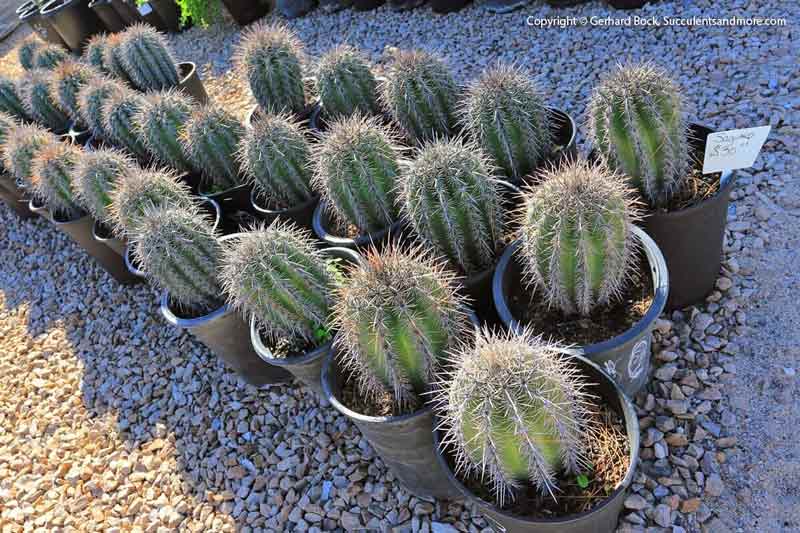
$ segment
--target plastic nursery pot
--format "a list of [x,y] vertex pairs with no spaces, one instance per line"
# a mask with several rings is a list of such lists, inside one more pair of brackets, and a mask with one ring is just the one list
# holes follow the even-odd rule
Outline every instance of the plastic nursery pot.
[[381,6],[385,3],[385,0],[353,0],[353,8],[358,11],[363,11],[375,9]]
[[265,207],[258,197],[257,193],[254,188],[251,194],[251,204],[260,218],[268,224],[279,218],[293,222],[301,228],[312,229],[312,220],[315,209],[320,199],[317,194],[302,204],[289,208],[280,210],[276,210]]
[[25,23],[41,38],[46,42],[52,44],[67,48],[67,45],[48,19],[41,16],[40,9],[33,0],[29,0],[16,9],[20,21]]
[[327,202],[323,201],[314,208],[312,223],[312,228],[317,238],[323,241],[326,245],[334,247],[341,247],[358,250],[363,250],[374,247],[380,250],[389,243],[400,238],[405,232],[405,224],[401,221],[396,221],[391,226],[353,238],[337,235],[328,206]]
[[208,97],[203,84],[198,74],[195,63],[191,62],[182,62],[178,64],[179,76],[179,81],[177,89],[187,95],[194,98],[198,104],[203,105],[208,104]]
[[124,30],[127,25],[113,5],[113,0],[91,0],[88,5],[111,33],[116,33]]
[[169,26],[158,12],[153,7],[150,2],[146,2],[136,7],[131,6],[136,11],[132,15],[135,19],[135,21],[131,23],[143,22],[153,27],[161,32],[168,33],[176,33],[180,29],[177,27]]
[[321,382],[324,396],[334,408],[353,422],[385,463],[406,489],[418,496],[446,499],[460,499],[460,492],[448,477],[437,458],[433,440],[433,408],[429,405],[409,415],[381,417],[369,416],[353,411],[341,402],[341,395],[344,378],[335,356],[336,351],[334,347],[329,352],[323,364]]
[[[325,360],[331,349],[332,341],[326,343],[309,352],[300,353],[278,358],[274,357],[270,349],[264,344],[260,329],[254,317],[250,321],[250,331],[251,341],[256,352],[264,362],[283,368],[288,371],[298,380],[318,394],[321,398],[325,398],[321,383],[321,370]],[[354,251],[344,248],[327,248],[320,252],[327,258],[339,259],[348,264],[356,264],[360,262],[360,256]]]
[[29,200],[23,194],[23,193],[10,175],[0,170],[0,197],[14,212],[20,219],[27,219],[36,215],[29,209]]
[[[664,309],[669,291],[669,277],[666,263],[656,243],[640,228],[631,225],[631,230],[639,241],[646,257],[651,276],[653,291],[653,301],[644,316],[628,330],[610,339],[589,345],[575,347],[572,352],[587,358],[604,369],[621,387],[631,398],[647,383],[650,370],[652,331],[656,320]],[[511,295],[526,292],[522,284],[522,268],[516,257],[516,252],[522,242],[517,240],[506,249],[497,265],[492,283],[492,292],[497,312],[504,325],[510,329],[519,331],[525,326],[513,313],[509,302]]]
[[34,197],[29,200],[28,205],[29,210],[33,213],[40,216],[49,221],[53,223],[52,214],[48,208],[39,199]]
[[110,228],[100,222],[95,220],[92,229],[92,236],[94,240],[110,248],[121,257],[126,257],[127,242],[124,240],[116,237],[113,233]]
[[41,16],[50,22],[72,52],[81,53],[85,43],[91,36],[103,32],[105,28],[102,22],[90,8],[85,0],[50,0],[41,9]]
[[[731,191],[735,184],[735,175],[729,170],[720,176],[720,188],[714,196],[697,205],[675,212],[653,212],[648,214],[641,224],[647,234],[651,236],[663,253],[670,276],[670,292],[666,309],[677,309],[702,301],[713,288],[720,271],[722,248]],[[690,127],[689,139],[693,160],[703,162],[706,140],[712,129],[692,123]]]
[[[313,131],[324,131],[325,126],[319,117],[321,108],[319,100],[308,103],[302,112],[293,115],[295,119]],[[245,127],[249,129],[253,124],[258,122],[262,115],[262,111],[258,105],[254,105],[248,113],[245,119]]]
[[251,225],[260,219],[260,215],[255,209],[251,203],[252,185],[244,184],[226,190],[214,193],[207,193],[200,190],[198,194],[202,197],[216,202],[220,209],[220,221],[217,229],[224,235],[238,233],[243,228]]
[[[175,0],[149,0],[148,4],[152,10],[157,14],[163,26],[163,31],[173,33],[181,32],[180,17],[180,10]],[[142,13],[141,5],[139,12]]]
[[[144,21],[135,5],[124,0],[111,0],[111,4],[113,8],[124,23],[126,27]],[[155,27],[155,24],[150,24]],[[161,29],[157,27],[156,29]]]
[[236,23],[240,26],[245,26],[265,16],[270,11],[271,7],[270,2],[263,0],[222,0],[226,8]]
[[548,519],[536,519],[514,515],[499,508],[493,503],[480,498],[464,485],[459,477],[454,473],[452,451],[447,447],[443,447],[441,430],[435,431],[434,437],[438,461],[447,478],[456,487],[466,500],[473,504],[491,523],[495,530],[510,533],[610,533],[616,530],[619,515],[622,509],[628,488],[632,482],[638,461],[639,451],[639,425],[635,409],[621,388],[602,371],[597,365],[582,357],[576,355],[574,359],[582,373],[590,384],[589,392],[600,398],[605,405],[623,418],[629,450],[629,465],[623,480],[607,498],[590,511],[578,514]]

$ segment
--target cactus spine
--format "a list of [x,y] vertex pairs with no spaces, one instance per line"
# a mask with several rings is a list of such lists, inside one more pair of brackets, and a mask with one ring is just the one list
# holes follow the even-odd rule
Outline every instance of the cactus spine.
[[627,175],[633,185],[652,207],[661,207],[668,203],[673,193],[678,190],[688,171],[689,157],[687,138],[687,128],[680,89],[664,70],[650,63],[620,66],[594,90],[589,108],[591,136],[602,159],[611,168]]
[[302,45],[293,32],[281,24],[260,24],[247,31],[238,49],[238,60],[243,76],[247,79],[252,92],[261,109],[269,113],[291,112],[296,114],[302,112],[305,106],[305,89],[302,74]]
[[56,45],[46,44],[37,49],[34,58],[34,68],[48,70],[52,70],[62,63],[70,58],[69,53],[61,47]]
[[277,219],[269,227],[261,226],[239,235],[224,251],[219,278],[231,304],[248,315],[254,316],[267,333],[267,337],[276,341],[289,338],[300,338],[313,343],[327,325],[335,282],[327,263],[308,232],[300,230],[291,223],[284,222]]
[[44,44],[41,40],[33,36],[28,36],[22,43],[18,49],[18,58],[20,63],[24,70],[31,70],[35,68],[36,55],[38,51]]
[[533,82],[520,69],[503,65],[491,69],[469,87],[462,111],[466,128],[484,151],[491,156],[494,162],[508,178],[518,181],[533,171],[545,156],[551,151],[552,144],[548,113],[543,101],[543,95]]
[[56,142],[43,147],[32,160],[31,169],[31,183],[35,195],[44,200],[46,206],[54,213],[58,213],[67,218],[71,219],[78,215],[81,211],[74,198],[72,187],[72,179],[74,168],[81,154],[80,149],[70,144],[60,142]]
[[191,116],[193,105],[191,99],[174,90],[148,94],[145,98],[143,106],[134,118],[139,136],[149,151],[158,157],[161,162],[177,170],[185,172],[191,172],[195,171],[189,154],[180,141],[181,133]]
[[457,293],[453,275],[420,247],[406,250],[393,245],[379,253],[373,249],[368,252],[361,266],[351,271],[347,280],[338,292],[338,298],[334,306],[334,327],[339,333],[335,340],[342,366],[350,371],[359,384],[359,391],[371,398],[392,394],[397,409],[418,408],[425,400],[420,396],[427,392],[446,353],[467,330],[462,297]]
[[55,69],[51,83],[51,91],[60,107],[65,110],[72,120],[82,122],[79,109],[77,96],[80,89],[88,83],[94,74],[91,68],[75,61],[65,61]]
[[120,84],[108,78],[100,76],[95,76],[86,83],[78,92],[77,100],[79,112],[83,123],[87,124],[93,135],[99,138],[108,140],[111,137],[104,127],[103,107],[106,102],[112,93],[125,90]]
[[105,60],[108,46],[108,36],[104,34],[96,34],[89,39],[83,54],[84,61],[90,66],[94,68],[99,72],[105,74],[112,74],[105,64]]
[[335,122],[322,140],[316,155],[317,164],[313,185],[328,201],[328,205],[339,220],[355,225],[364,233],[374,232],[389,226],[399,218],[399,210],[397,206],[397,194],[400,172],[399,163],[400,149],[395,142],[394,135],[374,118],[364,118],[357,115]]
[[103,63],[105,70],[112,76],[127,83],[131,81],[123,61],[122,40],[122,34],[116,33],[107,37],[104,50]]
[[458,90],[455,81],[445,64],[438,59],[424,52],[418,51],[399,51],[389,68],[386,79],[381,83],[380,97],[384,106],[405,131],[409,138],[419,142],[430,141],[442,136],[447,137],[453,133],[456,125],[456,115],[455,104]]
[[69,124],[69,118],[64,110],[59,107],[50,91],[49,72],[38,70],[27,71],[21,84],[23,100],[28,114],[38,123],[56,132],[61,132],[67,129]]
[[29,119],[28,115],[21,97],[20,97],[18,85],[14,81],[3,76],[0,76],[0,111],[13,115],[20,119],[25,120]]
[[132,159],[120,151],[108,149],[100,149],[83,153],[74,170],[73,186],[77,200],[92,216],[96,220],[111,227],[113,223],[110,210],[112,191],[116,186],[118,182],[125,180],[127,176],[134,172],[136,167]]
[[376,81],[364,56],[355,49],[349,46],[339,46],[322,56],[317,67],[317,91],[324,111],[326,115],[333,118],[350,116],[356,112],[371,114],[378,111]]
[[246,129],[237,118],[223,109],[206,106],[194,111],[181,135],[181,141],[186,151],[201,170],[206,181],[214,186],[226,189],[241,184],[240,171],[240,166],[236,158],[236,152]]
[[149,159],[149,154],[136,129],[134,117],[144,106],[144,99],[142,95],[132,90],[126,89],[112,91],[102,107],[103,125],[103,130],[109,134],[116,142],[144,162]]
[[299,205],[312,197],[309,143],[298,123],[288,115],[265,115],[253,124],[252,128],[247,131],[241,142],[238,155],[242,168],[248,180],[253,183],[257,194],[270,200],[282,207],[290,207]]
[[121,47],[121,60],[125,70],[135,85],[142,90],[161,90],[176,86],[179,82],[179,76],[176,62],[168,47],[165,37],[147,24],[138,24],[130,27],[122,34]]
[[470,276],[491,267],[500,248],[505,224],[496,183],[490,176],[491,170],[479,148],[460,139],[426,144],[405,170],[401,194],[404,212],[416,232],[429,242],[454,265]]
[[168,291],[173,299],[181,305],[193,309],[210,309],[219,306],[221,292],[217,279],[217,270],[221,251],[213,225],[208,216],[201,214],[197,207],[162,206],[145,208],[134,242],[134,254],[149,278]]
[[33,159],[41,150],[50,145],[58,142],[52,133],[36,125],[22,125],[8,130],[3,144],[3,165],[19,184],[30,190],[32,172],[31,167]]
[[630,227],[637,215],[631,192],[620,178],[601,166],[593,166],[585,161],[580,160],[545,174],[542,183],[526,195],[521,232],[522,243],[519,253],[528,284],[541,291],[547,303],[567,314],[578,313],[587,316],[596,306],[608,304],[618,298],[632,273],[636,247]]
[[500,506],[528,483],[554,497],[557,490],[556,477],[561,470],[575,475],[590,468],[588,459],[593,431],[591,416],[596,410],[584,379],[575,364],[562,355],[562,347],[544,341],[526,329],[519,333],[484,330],[452,354],[452,374],[444,379],[434,401],[440,411],[446,432],[443,444],[454,446],[458,470],[477,474],[485,481],[490,481]]

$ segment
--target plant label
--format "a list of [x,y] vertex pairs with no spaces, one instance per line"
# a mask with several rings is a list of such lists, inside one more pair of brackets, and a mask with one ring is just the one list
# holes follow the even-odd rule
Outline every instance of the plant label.
[[149,3],[144,3],[138,7],[139,14],[142,16],[146,16],[152,13],[154,11]]
[[703,169],[703,174],[746,168],[752,166],[769,134],[771,126],[758,127],[715,132],[708,135],[706,145]]

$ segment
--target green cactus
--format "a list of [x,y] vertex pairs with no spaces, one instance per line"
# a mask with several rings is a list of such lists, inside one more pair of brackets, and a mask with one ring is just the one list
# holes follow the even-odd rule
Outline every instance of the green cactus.
[[83,153],[73,171],[73,187],[77,201],[91,214],[94,219],[110,227],[114,225],[110,209],[112,194],[118,183],[125,180],[130,175],[136,171],[136,163],[122,151],[110,149],[99,149]]
[[50,89],[50,78],[52,73],[38,69],[27,72],[20,84],[23,102],[28,115],[32,117],[36,122],[56,132],[63,132],[68,128],[70,120],[67,114],[56,102]]
[[121,59],[125,70],[136,87],[142,90],[161,90],[176,86],[179,82],[178,66],[169,48],[165,37],[153,28],[145,24],[136,24],[126,29],[121,40]]
[[162,91],[146,95],[143,106],[133,119],[139,136],[149,151],[155,155],[162,163],[182,172],[196,172],[195,167],[192,163],[190,154],[186,150],[180,141],[180,136],[191,116],[193,103],[190,98],[175,90]]
[[5,149],[5,145],[8,134],[19,126],[19,124],[16,118],[4,112],[0,111],[0,177],[4,177],[5,169],[2,158],[2,154]]
[[400,179],[400,151],[394,134],[373,118],[365,118],[357,115],[334,122],[323,138],[316,153],[316,171],[312,185],[327,199],[327,204],[337,219],[355,226],[364,233],[374,232],[390,226],[400,217],[397,198]]
[[18,49],[18,57],[20,64],[24,70],[31,70],[35,68],[36,55],[38,51],[44,44],[38,37],[31,35],[24,40]]
[[212,222],[208,216],[201,213],[197,207],[162,206],[145,208],[134,243],[134,256],[148,277],[158,285],[167,290],[174,301],[187,308],[207,310],[219,307],[221,303],[221,290],[217,281],[217,273],[221,250]]
[[81,155],[81,149],[71,144],[56,141],[43,147],[31,161],[31,178],[32,190],[37,197],[43,199],[46,206],[51,212],[60,214],[68,219],[73,219],[82,212],[75,200],[72,187],[72,180],[74,169]]
[[299,205],[314,196],[310,186],[311,177],[310,160],[311,159],[309,142],[297,121],[287,114],[277,116],[266,114],[258,121],[254,122],[252,128],[248,129],[240,144],[238,158],[247,179],[253,183],[255,192],[260,196],[272,201],[278,206],[287,208]]
[[668,203],[687,175],[690,161],[687,138],[687,123],[685,118],[683,98],[679,87],[664,70],[650,63],[635,65],[621,65],[594,90],[589,108],[591,137],[602,160],[611,168],[627,175],[631,183],[652,207],[662,207]]
[[219,279],[230,303],[245,314],[254,316],[265,331],[268,338],[278,341],[285,339],[300,338],[312,343],[318,340],[321,331],[325,333],[329,317],[335,280],[325,259],[321,254],[310,234],[289,223],[277,219],[269,227],[262,225],[242,234],[225,247],[221,263]]
[[398,410],[419,408],[448,350],[454,347],[457,340],[468,331],[463,299],[457,291],[453,275],[422,248],[403,249],[395,244],[378,253],[374,248],[368,252],[361,266],[349,272],[348,278],[338,291],[334,311],[333,328],[339,332],[335,340],[340,363],[357,380],[359,393],[374,399],[390,393]]
[[105,64],[105,58],[107,53],[108,43],[108,36],[105,34],[96,34],[89,39],[82,57],[85,63],[97,70],[99,72],[105,74],[112,74]]
[[632,194],[620,177],[607,170],[601,165],[594,166],[582,159],[544,174],[542,183],[526,194],[521,230],[521,244],[519,253],[527,284],[540,292],[547,303],[567,314],[578,313],[586,316],[597,306],[612,302],[619,297],[631,275],[635,264],[636,246],[630,225],[638,216]]
[[27,189],[32,190],[31,178],[32,174],[31,165],[34,158],[41,150],[50,145],[58,142],[57,138],[50,132],[40,126],[32,125],[22,125],[7,130],[5,139],[2,145],[3,165],[19,184]]
[[490,176],[491,168],[479,148],[460,139],[426,144],[405,170],[402,182],[401,199],[403,209],[414,230],[449,260],[452,266],[459,268],[469,276],[491,267],[501,246],[505,223],[505,219],[500,203],[497,184]]
[[22,120],[30,120],[21,97],[18,85],[15,81],[0,75],[0,110],[16,117]]
[[474,474],[491,483],[496,499],[501,507],[529,484],[555,498],[558,491],[557,480],[559,473],[578,474],[591,468],[589,456],[594,432],[592,417],[597,410],[584,378],[576,365],[563,355],[563,347],[545,341],[528,330],[513,332],[493,331],[485,328],[454,352],[451,358],[451,374],[444,377],[433,402],[438,408],[445,430],[443,445],[452,446],[455,452],[457,469],[468,474]]
[[134,118],[144,106],[144,96],[130,89],[122,89],[111,92],[102,107],[103,125],[103,131],[107,132],[114,141],[142,161],[148,161],[150,155],[144,143],[136,129]]
[[125,67],[122,46],[122,33],[116,33],[108,36],[105,42],[103,61],[104,69],[113,77],[126,83],[132,83],[130,76]]
[[48,70],[52,70],[72,56],[63,48],[61,46],[49,44],[45,44],[38,48],[34,56],[34,68]]
[[530,174],[551,151],[553,142],[549,127],[549,116],[543,100],[543,95],[531,79],[515,67],[501,65],[491,69],[470,85],[462,108],[465,128],[507,177],[517,181]]
[[293,32],[281,23],[273,24],[258,24],[247,31],[242,40],[237,52],[239,67],[261,109],[269,113],[291,112],[296,114],[302,112],[306,103],[305,90],[302,71],[302,59],[303,51],[302,44]]
[[454,133],[457,124],[456,113],[457,86],[448,68],[438,59],[422,51],[398,51],[386,74],[386,78],[380,85],[380,98],[384,106],[403,129],[410,139],[420,142],[430,141],[442,137],[448,137]]
[[317,77],[316,82],[317,90],[325,115],[331,118],[344,117],[350,116],[356,112],[367,114],[377,113],[379,109],[377,102],[377,84],[374,76],[366,59],[360,52],[347,45],[337,47],[322,56],[317,66]]
[[95,76],[79,89],[77,96],[78,107],[81,119],[81,121],[87,125],[94,136],[100,139],[109,140],[110,136],[104,127],[103,107],[106,102],[112,93],[123,91],[124,87],[119,83],[103,76]]
[[194,111],[180,137],[182,145],[192,160],[201,171],[206,182],[216,188],[227,189],[241,184],[240,167],[236,157],[237,150],[245,132],[245,128],[240,121],[230,113],[219,107],[205,106]]
[[92,68],[76,61],[69,60],[62,63],[54,70],[51,82],[51,93],[60,107],[65,110],[71,119],[83,123],[80,113],[78,103],[78,93],[80,89],[88,83],[95,74]]

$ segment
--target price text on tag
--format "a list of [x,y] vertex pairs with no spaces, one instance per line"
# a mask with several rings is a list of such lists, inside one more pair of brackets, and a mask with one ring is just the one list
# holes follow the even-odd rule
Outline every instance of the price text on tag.
[[727,170],[746,168],[753,165],[770,131],[770,126],[758,127],[717,132],[709,134],[707,138],[703,168],[703,174],[707,174]]

